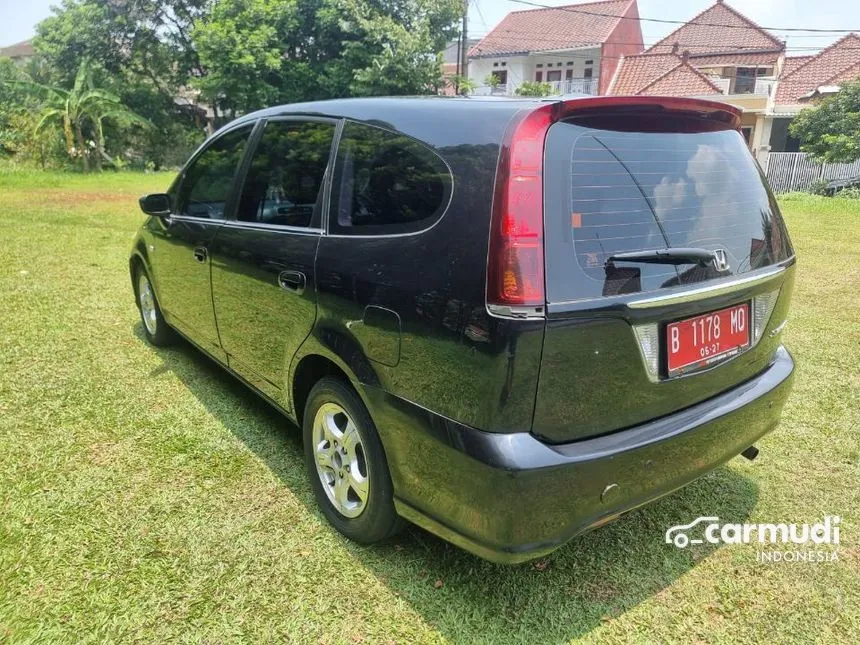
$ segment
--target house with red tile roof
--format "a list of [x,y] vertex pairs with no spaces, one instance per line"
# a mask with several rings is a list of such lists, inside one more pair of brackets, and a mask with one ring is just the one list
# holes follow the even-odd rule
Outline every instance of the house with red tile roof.
[[843,83],[860,80],[860,35],[851,32],[814,55],[786,57],[779,74],[779,78],[768,109],[764,135],[771,152],[795,152],[799,150],[799,142],[788,134],[788,126],[791,120],[800,110],[813,104],[817,98],[838,92]]
[[727,102],[743,110],[743,134],[753,149],[761,146],[763,128],[760,123],[767,111],[769,98],[774,90],[777,75],[785,55],[785,43],[721,0],[709,7],[640,54],[623,57],[607,90],[610,95],[658,95],[700,97]]
[[553,92],[560,95],[570,93],[605,94],[622,56],[635,54],[643,50],[637,0],[605,0],[550,8],[542,8],[510,12],[491,32],[469,50],[469,76],[477,85],[476,94],[513,95],[524,81],[549,83]]
[[32,57],[36,54],[31,40],[26,40],[9,46],[0,48],[0,57],[7,57],[16,60],[24,60]]
[[756,157],[765,166],[769,152],[797,152],[799,143],[788,134],[788,125],[795,114],[820,96],[839,91],[840,84],[860,78],[860,36],[851,33],[814,55],[786,56],[784,43],[721,0],[715,3],[642,53],[625,56],[619,65],[607,90],[609,95],[659,95],[701,97],[725,102],[743,109],[742,131]]

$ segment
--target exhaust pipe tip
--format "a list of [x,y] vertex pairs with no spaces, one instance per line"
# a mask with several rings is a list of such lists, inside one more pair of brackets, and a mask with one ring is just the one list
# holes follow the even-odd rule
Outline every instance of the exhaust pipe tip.
[[759,453],[759,449],[754,446],[750,446],[741,453],[742,456],[751,461],[753,461],[757,457]]

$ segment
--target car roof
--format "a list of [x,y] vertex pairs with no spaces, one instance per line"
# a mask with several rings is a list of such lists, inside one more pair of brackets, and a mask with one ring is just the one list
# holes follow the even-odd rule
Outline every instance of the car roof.
[[[513,115],[523,109],[532,109],[549,100],[556,101],[563,97],[547,99],[524,97],[461,97],[416,96],[412,97],[378,97],[334,99],[281,105],[259,110],[235,119],[229,127],[257,119],[290,116],[304,116],[351,119],[403,133],[436,146],[486,142],[500,143],[505,127]],[[477,136],[480,131],[485,136]]]
[[418,111],[442,109],[466,113],[494,107],[504,107],[511,111],[534,106],[544,99],[527,97],[473,97],[450,97],[430,95],[424,96],[372,97],[342,98],[280,105],[258,110],[241,118],[250,119],[296,114],[329,116],[362,120],[369,112],[373,111],[379,114],[393,114],[400,111]]

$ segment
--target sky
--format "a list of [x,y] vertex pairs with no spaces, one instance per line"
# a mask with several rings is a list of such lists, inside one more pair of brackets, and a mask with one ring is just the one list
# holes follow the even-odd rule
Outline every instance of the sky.
[[[764,27],[788,28],[853,29],[860,32],[860,3],[855,0],[734,0],[727,3]],[[6,46],[32,37],[37,23],[51,14],[50,6],[59,4],[61,0],[0,0],[0,46]],[[469,26],[470,35],[483,36],[509,12],[530,7],[510,0],[470,0]],[[714,0],[638,0],[640,17],[686,21],[712,4]],[[809,53],[808,48],[820,48],[836,40],[841,34],[793,34],[771,29],[779,37],[788,39],[789,54]],[[642,28],[646,45],[656,41],[673,31],[677,25],[664,24],[643,21]],[[556,6],[572,4],[571,0],[534,0],[541,4]]]

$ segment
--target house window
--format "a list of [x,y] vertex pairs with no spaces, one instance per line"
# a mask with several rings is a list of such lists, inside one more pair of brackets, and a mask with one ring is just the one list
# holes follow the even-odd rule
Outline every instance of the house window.
[[503,86],[507,84],[507,70],[501,70],[492,72],[492,76],[493,76],[497,79],[498,85]]
[[593,59],[589,59],[591,60],[586,60],[584,64],[587,65],[593,65]]
[[536,71],[535,74],[535,81],[538,82],[542,82],[543,78],[543,74],[542,71]]
[[553,67],[553,63],[548,63],[547,66],[549,68]]
[[565,76],[566,80],[571,80],[573,77],[573,70],[571,69],[567,69],[566,72]]
[[593,69],[591,68],[586,68],[584,71],[584,78],[590,79],[593,75]]
[[552,71],[548,71],[546,77],[547,82],[553,82],[561,80],[561,70],[554,70]]
[[501,66],[504,67],[506,66],[506,62],[501,62]]
[[755,84],[757,73],[757,68],[751,67],[737,67],[733,93],[738,94],[754,93]]
[[543,66],[543,64],[539,64],[541,63],[537,64],[536,63],[536,68],[542,68]]
[[496,61],[494,64],[493,62],[493,67],[498,67],[499,65],[498,61],[497,63]]
[[567,66],[573,66],[573,61],[568,61],[567,64]]

